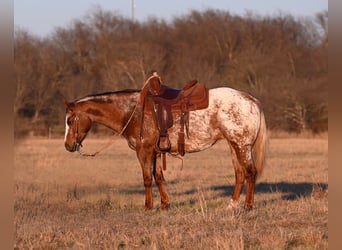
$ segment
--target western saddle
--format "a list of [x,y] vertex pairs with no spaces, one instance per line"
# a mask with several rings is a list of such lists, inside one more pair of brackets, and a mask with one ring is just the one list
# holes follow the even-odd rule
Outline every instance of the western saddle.
[[178,133],[177,147],[179,155],[184,156],[185,152],[185,140],[184,131],[186,127],[187,138],[189,138],[189,111],[192,111],[207,108],[209,103],[209,93],[205,85],[194,80],[189,82],[181,89],[172,88],[162,84],[161,79],[157,73],[153,72],[152,76],[148,78],[141,91],[140,100],[142,107],[142,113],[140,134],[140,138],[143,139],[143,131],[144,117],[147,116],[151,118],[156,122],[159,133],[159,137],[156,145],[158,150],[162,153],[163,159],[163,169],[166,170],[166,161],[165,154],[171,151],[171,144],[169,138],[168,131],[173,125],[173,113],[177,113],[180,114],[180,130]]

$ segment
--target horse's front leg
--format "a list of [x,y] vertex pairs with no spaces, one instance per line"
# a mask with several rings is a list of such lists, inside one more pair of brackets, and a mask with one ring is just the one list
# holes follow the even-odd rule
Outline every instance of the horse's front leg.
[[142,169],[143,179],[145,190],[145,210],[149,210],[153,208],[152,186],[152,180],[153,182],[152,175],[152,165],[154,160],[154,156],[152,151],[144,148],[145,147],[141,147],[137,149],[137,156],[139,160]]
[[156,183],[158,187],[161,198],[161,209],[163,210],[167,210],[169,206],[169,200],[164,183],[164,178],[161,166],[161,161],[160,154],[156,154],[155,157],[153,169],[153,175]]

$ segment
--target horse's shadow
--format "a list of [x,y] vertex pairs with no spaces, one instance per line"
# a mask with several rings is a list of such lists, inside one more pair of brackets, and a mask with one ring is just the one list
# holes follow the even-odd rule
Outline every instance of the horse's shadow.
[[[278,182],[276,183],[262,182],[256,184],[255,189],[255,194],[281,194],[280,199],[285,200],[296,200],[300,198],[311,197],[309,196],[327,197],[328,183],[301,182],[297,183],[287,182]],[[81,187],[77,190],[77,195],[78,199],[91,194],[98,193],[102,193],[113,194],[113,188],[109,184],[104,186],[88,187]],[[211,186],[201,190],[213,191],[212,199],[216,199],[224,197],[231,197],[234,189],[234,185],[219,185],[215,186]],[[115,188],[115,193],[118,193],[120,195],[145,195],[144,188],[140,185],[135,185],[130,187],[122,188]],[[188,196],[198,193],[198,188],[193,188],[176,193],[178,195],[184,195]],[[267,203],[272,202],[277,199],[272,199],[264,202]],[[245,185],[242,192],[245,195]],[[76,192],[74,189],[73,193]]]
[[[281,200],[296,200],[296,199],[308,197],[317,193],[326,194],[328,187],[328,183],[314,182],[301,182],[297,183],[287,182],[278,182],[276,183],[263,182],[255,184],[255,194],[264,194],[281,193]],[[204,189],[210,190],[215,192],[213,198],[228,197],[232,195],[234,189],[234,185],[218,185],[216,186],[211,186]],[[129,189],[125,189],[121,190],[120,194],[144,194],[144,190],[140,185],[138,186],[130,187]],[[176,193],[179,195],[190,195],[198,193],[198,188],[191,188],[191,189]],[[245,195],[245,185],[241,193]]]
[[[255,185],[255,194],[262,194],[281,193],[281,199],[286,200],[295,200],[301,197],[306,197],[310,196],[316,192],[326,192],[328,188],[328,183],[320,183],[302,182],[298,183],[284,182],[272,183],[262,182]],[[224,185],[216,186],[210,188],[213,190],[219,192],[216,196],[227,196],[232,195],[234,187],[233,185],[226,186]],[[246,191],[244,187],[243,193]]]

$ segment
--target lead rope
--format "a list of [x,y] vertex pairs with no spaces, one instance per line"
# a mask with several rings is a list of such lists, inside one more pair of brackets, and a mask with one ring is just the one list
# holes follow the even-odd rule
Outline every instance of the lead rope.
[[[97,151],[91,154],[82,152],[80,148],[81,147],[78,147],[77,152],[82,156],[90,157],[94,157],[99,153],[113,144],[116,137],[112,137],[104,146]],[[128,126],[131,120],[132,119],[138,105],[138,103],[137,103],[134,108],[128,120],[125,125],[122,129],[120,133],[117,135],[121,136],[124,132]]]
[[[181,170],[183,170],[183,164],[184,166],[183,162],[184,164],[183,156],[182,156],[178,153],[174,153],[168,152],[167,154],[173,157],[173,158],[177,158],[177,159],[181,160]],[[166,170],[166,165],[165,168],[164,170]]]

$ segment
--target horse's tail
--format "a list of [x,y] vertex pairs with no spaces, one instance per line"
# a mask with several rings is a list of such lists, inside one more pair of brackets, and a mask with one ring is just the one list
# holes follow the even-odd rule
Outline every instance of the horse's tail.
[[265,161],[266,154],[268,142],[267,133],[266,123],[264,113],[261,109],[260,118],[260,123],[259,130],[257,136],[257,137],[252,148],[256,167],[258,175],[259,176],[261,175]]

